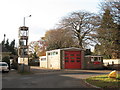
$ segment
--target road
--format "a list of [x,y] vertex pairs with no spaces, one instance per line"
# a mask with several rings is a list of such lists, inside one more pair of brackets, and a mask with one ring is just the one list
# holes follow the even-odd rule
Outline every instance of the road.
[[15,72],[17,71],[11,71],[7,74],[8,73],[4,73],[2,76],[2,88],[93,88],[93,87],[89,85],[84,82],[84,79],[91,76],[94,76],[102,74],[108,74],[110,71],[93,70],[53,70],[33,69],[34,73],[35,71],[36,73],[28,75],[21,75],[17,73]]

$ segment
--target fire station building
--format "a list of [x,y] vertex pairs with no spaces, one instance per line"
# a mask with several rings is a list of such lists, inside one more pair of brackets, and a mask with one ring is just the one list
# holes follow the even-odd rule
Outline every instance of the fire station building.
[[73,47],[71,48],[67,48],[59,49],[48,51],[46,52],[46,56],[44,56],[40,57],[40,67],[44,68],[53,69],[83,69],[84,67],[82,63],[83,63],[84,59],[84,50],[79,48],[75,48]]

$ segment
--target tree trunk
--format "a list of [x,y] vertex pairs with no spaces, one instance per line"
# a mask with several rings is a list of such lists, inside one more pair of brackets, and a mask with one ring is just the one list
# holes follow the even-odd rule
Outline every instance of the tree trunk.
[[81,39],[77,39],[79,40],[79,47],[82,48],[83,48],[82,44],[82,40]]

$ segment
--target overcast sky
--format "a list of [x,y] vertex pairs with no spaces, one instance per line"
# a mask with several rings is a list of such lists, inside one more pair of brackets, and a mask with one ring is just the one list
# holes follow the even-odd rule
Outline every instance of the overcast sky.
[[[35,41],[40,39],[40,37],[44,36],[45,32],[50,29],[54,28],[57,23],[61,20],[61,18],[65,16],[69,13],[75,11],[84,10],[92,12],[97,13],[99,9],[98,6],[100,0],[0,0],[0,43],[3,39],[4,34],[6,34],[6,38],[9,38],[10,41],[14,39],[16,40],[16,43],[18,43],[18,28],[21,26],[23,26],[23,17],[26,17],[26,26],[30,27],[29,28],[29,42],[31,41]],[[32,15],[32,17],[28,17],[26,16]]]

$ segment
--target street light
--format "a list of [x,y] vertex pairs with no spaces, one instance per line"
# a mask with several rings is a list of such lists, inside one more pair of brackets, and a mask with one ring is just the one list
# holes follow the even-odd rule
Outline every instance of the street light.
[[31,15],[24,17],[23,23],[25,27],[25,21],[26,17],[31,17]]

